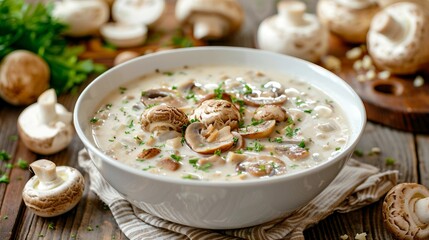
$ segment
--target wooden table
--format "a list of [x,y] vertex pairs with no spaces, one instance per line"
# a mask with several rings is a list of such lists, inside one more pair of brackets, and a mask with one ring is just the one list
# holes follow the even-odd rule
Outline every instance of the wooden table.
[[[12,155],[12,159],[8,161],[0,161],[0,170],[5,171],[10,179],[10,184],[0,183],[0,239],[127,239],[121,232],[109,210],[97,196],[86,187],[84,197],[76,207],[66,214],[52,218],[42,218],[34,215],[23,204],[21,193],[24,185],[31,176],[30,172],[16,167],[9,169],[5,166],[8,162],[14,164],[20,159],[24,159],[29,162],[42,158],[47,158],[53,161],[58,165],[68,165],[78,168],[77,159],[78,151],[83,148],[83,144],[76,136],[68,148],[53,156],[42,156],[34,154],[24,147],[21,141],[16,139],[17,134],[16,121],[23,108],[12,106],[0,100],[0,150],[4,150]],[[381,171],[395,169],[399,170],[399,182],[418,182],[429,187],[429,136],[399,131],[373,123],[368,122],[363,136],[357,148],[367,153],[374,147],[379,147],[382,151],[380,155],[357,157],[361,161],[380,167]],[[393,239],[384,227],[381,212],[382,201],[350,213],[344,214],[335,213],[319,223],[305,231],[306,239],[337,239],[344,234],[348,234],[353,239],[356,234],[364,232],[368,233],[368,239]],[[250,47],[254,47],[254,35],[260,19],[273,13],[274,9],[270,6],[265,9],[257,9],[248,4],[248,0],[242,0],[247,12],[246,23],[241,33],[227,41],[214,43],[218,45],[232,45]],[[67,94],[59,97],[59,102],[65,105],[68,109],[73,110],[78,95]],[[386,165],[385,159],[389,157],[396,160],[394,165]],[[85,174],[86,183],[89,187],[88,176]],[[81,92],[85,86],[81,86]]]

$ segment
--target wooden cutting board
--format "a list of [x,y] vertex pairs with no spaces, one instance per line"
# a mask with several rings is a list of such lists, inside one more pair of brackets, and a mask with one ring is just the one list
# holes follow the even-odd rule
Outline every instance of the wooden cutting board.
[[[346,59],[346,52],[357,46],[347,44],[343,42],[336,36],[331,36],[330,41],[330,54],[337,57],[341,60],[342,64],[341,70],[336,72],[343,79],[356,91],[363,101],[366,109],[368,119],[372,121],[402,130],[420,133],[429,133],[429,67],[413,75],[401,76],[392,75],[386,80],[380,79],[376,77],[372,80],[362,81],[358,81],[358,75],[363,72],[356,71],[353,67],[355,60]],[[419,87],[415,87],[413,83],[415,78],[419,75],[426,79],[425,83]],[[376,69],[376,73],[382,70]]]

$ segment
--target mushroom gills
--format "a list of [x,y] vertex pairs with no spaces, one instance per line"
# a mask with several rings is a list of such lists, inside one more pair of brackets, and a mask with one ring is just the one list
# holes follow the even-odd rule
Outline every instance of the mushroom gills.
[[204,128],[204,124],[199,122],[194,122],[188,126],[185,132],[185,139],[190,148],[194,151],[198,153],[205,154],[211,154],[215,152],[215,151],[219,151],[223,152],[229,149],[233,146],[234,142],[234,136],[231,132],[229,126],[226,126],[218,131],[216,138],[212,142],[208,142],[208,141],[203,135]]

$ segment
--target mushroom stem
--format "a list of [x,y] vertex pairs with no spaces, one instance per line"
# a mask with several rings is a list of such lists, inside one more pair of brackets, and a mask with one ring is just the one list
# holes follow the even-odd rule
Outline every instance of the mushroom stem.
[[43,160],[38,160],[30,164],[30,167],[37,177],[39,179],[40,183],[34,187],[42,190],[51,189],[52,189],[58,186],[65,181],[57,176],[56,167],[55,163],[52,163],[54,162],[48,160],[42,159]]
[[280,17],[281,18],[277,18],[281,21],[286,21],[296,26],[301,26],[305,24],[305,21],[303,17],[305,13],[306,9],[306,7],[305,3],[298,1],[280,1],[277,6]]
[[207,15],[198,15],[194,17],[193,34],[196,39],[210,38],[214,38],[213,39],[222,37],[227,31],[228,33],[228,22],[222,18],[218,17],[219,16]]
[[56,120],[57,116],[57,114],[55,108],[57,101],[57,97],[54,89],[49,89],[40,95],[37,102],[38,106],[39,106],[40,112],[39,116],[42,123],[47,125]]
[[389,14],[385,13],[387,14],[382,14],[378,17],[377,21],[373,21],[374,25],[374,29],[381,34],[382,34],[393,41],[396,40],[400,39],[404,32],[401,24],[393,17]]
[[420,221],[425,224],[428,224],[429,222],[429,197],[425,197],[427,198],[423,198],[416,201],[415,206],[415,213]]

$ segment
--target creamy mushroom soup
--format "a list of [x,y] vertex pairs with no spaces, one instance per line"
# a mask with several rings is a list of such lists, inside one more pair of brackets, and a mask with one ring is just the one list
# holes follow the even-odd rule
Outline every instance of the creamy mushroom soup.
[[156,70],[153,74],[149,74],[120,87],[108,95],[90,121],[92,125],[93,136],[97,146],[109,156],[135,168],[155,174],[193,180],[214,181],[227,181],[274,177],[299,171],[313,167],[339,154],[349,138],[349,126],[339,106],[320,90],[296,78],[270,72],[266,72],[235,66],[197,66],[165,71]]

